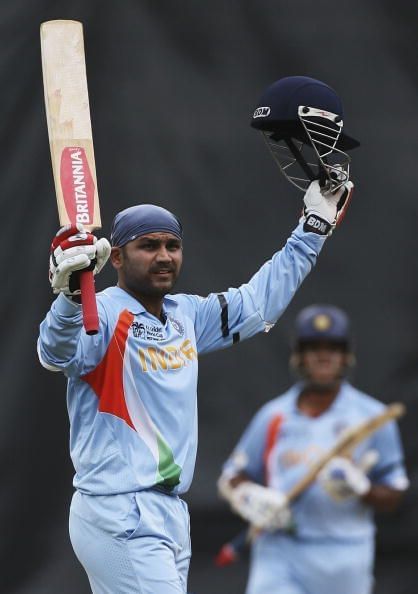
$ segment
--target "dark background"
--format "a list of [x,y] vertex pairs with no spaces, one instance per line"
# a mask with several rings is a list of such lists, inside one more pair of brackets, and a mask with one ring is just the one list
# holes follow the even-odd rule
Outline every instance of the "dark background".
[[[60,18],[81,20],[85,27],[88,75],[104,233],[108,235],[113,214],[136,202],[156,202],[178,213],[185,227],[185,267],[178,290],[203,294],[243,283],[284,242],[297,221],[303,196],[282,179],[259,134],[249,127],[250,115],[264,87],[286,75],[308,75],[325,81],[336,89],[344,101],[346,130],[363,142],[353,156],[354,201],[343,225],[326,244],[318,264],[273,331],[225,352],[209,355],[200,362],[200,444],[194,485],[187,497],[191,511],[194,548],[189,587],[198,594],[243,592],[247,563],[222,570],[214,569],[212,559],[219,546],[239,530],[240,524],[217,498],[215,483],[222,463],[258,406],[289,386],[288,343],[294,316],[300,308],[313,302],[335,303],[348,311],[354,325],[358,364],[354,379],[357,386],[386,402],[401,400],[407,404],[408,416],[400,423],[412,486],[402,510],[389,518],[378,518],[377,594],[416,594],[418,569],[413,556],[417,543],[416,477],[418,470],[416,429],[418,375],[417,356],[418,279],[416,257],[418,118],[418,89],[416,39],[418,7],[414,2],[305,0],[109,1],[0,0],[0,120],[2,159],[2,242],[1,343],[2,413],[0,419],[1,472],[0,505],[1,531],[0,592],[10,594],[87,594],[89,585],[72,552],[67,533],[67,513],[72,490],[72,468],[69,459],[64,377],[44,371],[37,361],[35,345],[39,324],[52,300],[47,274],[49,243],[58,225],[44,112],[38,25],[45,20]],[[115,281],[109,266],[97,281],[99,289]]]

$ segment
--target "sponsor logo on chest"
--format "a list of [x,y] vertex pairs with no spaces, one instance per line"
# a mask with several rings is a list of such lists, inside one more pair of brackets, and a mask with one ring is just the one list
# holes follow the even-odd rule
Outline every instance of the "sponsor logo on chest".
[[163,328],[157,325],[150,325],[135,321],[132,324],[132,333],[135,338],[139,338],[145,340],[160,341],[166,339]]

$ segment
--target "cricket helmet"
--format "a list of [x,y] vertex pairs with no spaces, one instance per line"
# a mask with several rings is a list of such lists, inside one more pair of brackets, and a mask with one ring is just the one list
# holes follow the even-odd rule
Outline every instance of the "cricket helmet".
[[299,351],[306,345],[318,342],[328,342],[340,345],[344,350],[351,351],[350,321],[346,313],[339,308],[333,305],[317,305],[315,304],[302,309],[296,318],[294,336],[294,350]]
[[348,181],[350,158],[346,152],[359,146],[359,142],[343,131],[343,108],[341,100],[333,89],[321,81],[306,76],[292,76],[280,79],[268,87],[262,95],[252,116],[251,126],[261,131],[273,156],[286,178],[294,185],[305,192],[313,179],[319,179],[321,186],[334,191]]

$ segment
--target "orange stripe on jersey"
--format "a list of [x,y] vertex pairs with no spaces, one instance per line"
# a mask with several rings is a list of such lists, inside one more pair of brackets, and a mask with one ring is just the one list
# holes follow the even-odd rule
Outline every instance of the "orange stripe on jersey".
[[282,414],[278,414],[272,418],[267,428],[265,447],[263,454],[263,460],[265,468],[265,472],[266,484],[268,484],[268,461],[270,454],[276,443],[280,430],[283,420]]
[[123,310],[120,315],[105,355],[99,365],[92,371],[82,377],[85,382],[89,384],[96,394],[99,400],[98,411],[112,414],[120,418],[128,424],[131,428],[135,429],[131,419],[126,405],[123,382],[123,376],[124,356],[128,332],[134,317],[128,310]]

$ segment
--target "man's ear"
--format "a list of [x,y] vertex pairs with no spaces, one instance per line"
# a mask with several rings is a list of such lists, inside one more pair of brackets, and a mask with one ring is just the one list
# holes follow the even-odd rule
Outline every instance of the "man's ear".
[[356,363],[356,358],[354,354],[350,352],[346,354],[346,364],[347,368],[351,368],[355,367]]
[[120,269],[123,263],[123,253],[122,248],[118,247],[112,247],[110,257],[110,261],[112,265],[115,269]]
[[293,352],[290,357],[289,362],[290,369],[294,372],[298,372],[300,370],[301,364],[301,357],[299,352]]

